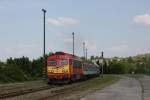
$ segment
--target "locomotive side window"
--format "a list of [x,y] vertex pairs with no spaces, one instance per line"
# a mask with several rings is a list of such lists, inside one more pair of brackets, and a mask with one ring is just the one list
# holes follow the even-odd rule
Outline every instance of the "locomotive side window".
[[73,63],[73,67],[81,67],[82,65],[82,63],[80,61],[76,60],[74,60]]
[[68,61],[66,60],[61,60],[61,65],[67,65],[68,63]]
[[53,60],[54,61],[48,61],[48,65],[54,66],[57,65],[57,62]]
[[72,61],[73,60],[69,59],[69,65],[72,65]]

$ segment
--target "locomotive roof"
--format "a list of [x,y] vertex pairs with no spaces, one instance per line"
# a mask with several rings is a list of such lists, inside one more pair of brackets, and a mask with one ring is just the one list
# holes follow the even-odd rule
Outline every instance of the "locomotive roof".
[[48,59],[53,59],[51,58],[55,59],[59,56],[61,56],[61,58],[74,59],[82,60],[79,58],[80,57],[67,53],[61,52],[57,52],[53,54],[49,56],[48,55]]

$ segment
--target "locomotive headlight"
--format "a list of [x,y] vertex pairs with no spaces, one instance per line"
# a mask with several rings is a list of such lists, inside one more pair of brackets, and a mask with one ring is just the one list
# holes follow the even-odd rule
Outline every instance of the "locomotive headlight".
[[67,73],[68,71],[69,70],[63,67],[62,70],[63,73]]
[[65,69],[63,67],[62,70],[63,74],[65,71]]
[[50,70],[51,73],[54,73],[54,70]]
[[66,71],[67,72],[68,72],[67,68]]

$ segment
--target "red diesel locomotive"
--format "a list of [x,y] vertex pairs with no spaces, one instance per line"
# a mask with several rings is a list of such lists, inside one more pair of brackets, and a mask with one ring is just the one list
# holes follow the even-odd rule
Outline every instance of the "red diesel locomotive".
[[61,52],[56,52],[56,53],[49,56],[48,55],[47,62],[47,69],[48,79],[50,83],[67,83],[73,81],[74,81],[88,77],[99,75],[100,71],[99,67],[94,64],[91,62],[87,62],[80,59],[79,57],[75,56],[72,55],[67,53]]

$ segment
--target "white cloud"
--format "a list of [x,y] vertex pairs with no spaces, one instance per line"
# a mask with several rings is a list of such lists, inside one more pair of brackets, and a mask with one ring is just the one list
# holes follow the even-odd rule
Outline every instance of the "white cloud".
[[57,18],[48,18],[48,23],[52,25],[59,26],[72,26],[77,24],[80,22],[78,20],[70,17],[61,17]]
[[112,46],[113,47],[109,48],[110,51],[115,52],[125,52],[129,51],[129,46],[125,44],[120,45]]
[[138,15],[134,17],[134,22],[140,25],[149,26],[150,26],[150,15],[146,14],[142,15]]

